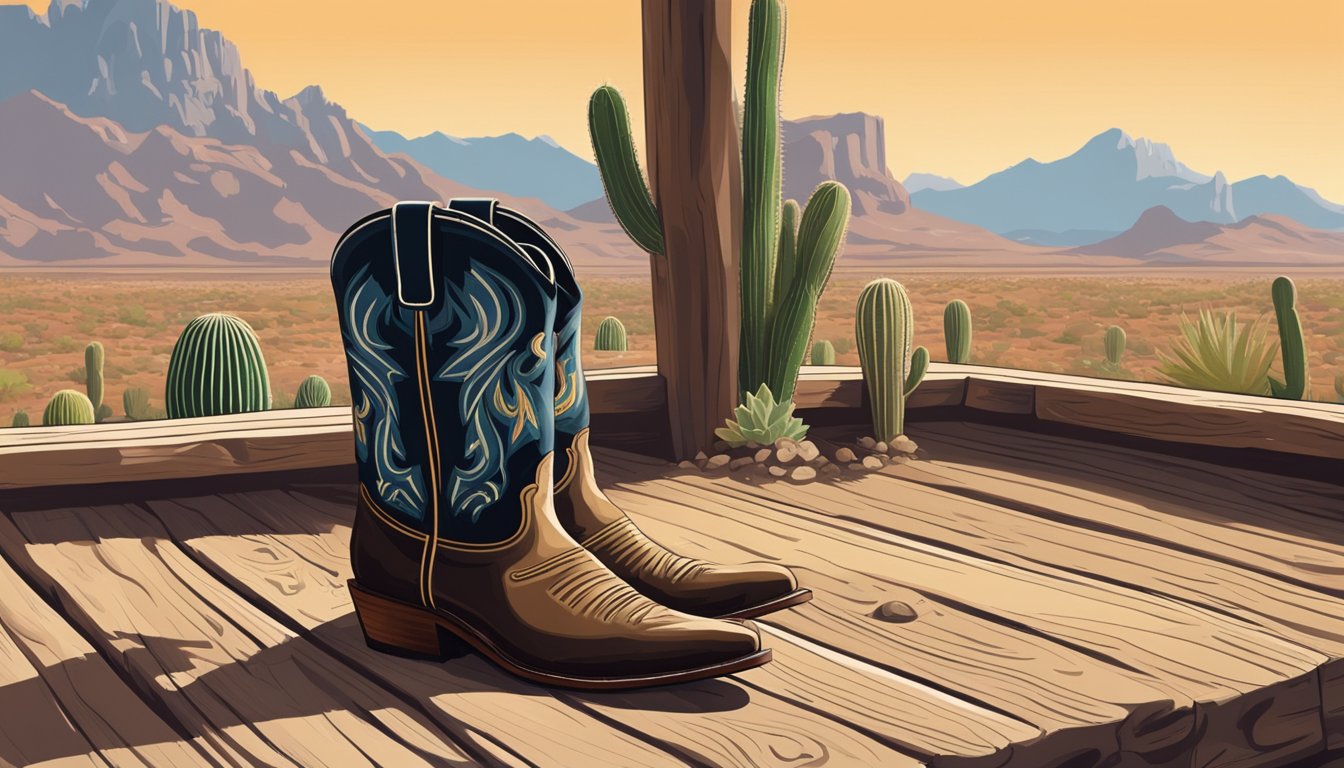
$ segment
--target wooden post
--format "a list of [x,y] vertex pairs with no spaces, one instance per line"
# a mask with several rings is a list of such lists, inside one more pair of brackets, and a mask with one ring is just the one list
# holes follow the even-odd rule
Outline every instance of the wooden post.
[[643,0],[643,44],[647,157],[651,191],[662,218],[665,254],[651,259],[658,370],[666,381],[672,453],[678,458],[690,458],[697,450],[708,450],[715,439],[713,433],[736,405],[740,303],[738,289],[741,193],[739,140],[733,104],[730,0]]

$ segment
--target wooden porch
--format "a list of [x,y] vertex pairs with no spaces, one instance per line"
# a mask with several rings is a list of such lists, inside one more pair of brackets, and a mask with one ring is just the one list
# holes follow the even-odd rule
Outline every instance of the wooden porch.
[[[773,664],[730,678],[648,691],[586,694],[522,684],[474,656],[434,665],[377,654],[365,647],[345,589],[352,488],[340,411],[248,418],[230,425],[202,420],[15,432],[0,447],[0,764],[470,765],[1015,766],[1025,767],[1334,765],[1344,749],[1344,501],[1341,409],[1003,372],[954,370],[946,365],[932,374],[910,430],[923,451],[916,462],[804,484],[682,469],[647,455],[603,447],[597,471],[610,494],[652,536],[688,554],[726,560],[767,559],[789,564],[816,593],[814,603],[758,621],[776,655]],[[656,382],[639,375],[619,384],[594,383],[613,440],[637,443],[632,416],[657,407]],[[799,392],[812,422],[841,422],[857,415],[853,379],[811,371]],[[823,434],[854,436],[856,429],[819,427]]]

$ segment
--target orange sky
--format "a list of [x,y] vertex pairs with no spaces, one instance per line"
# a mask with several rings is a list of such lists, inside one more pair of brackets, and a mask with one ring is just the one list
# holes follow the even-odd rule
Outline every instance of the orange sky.
[[[917,170],[947,174],[967,184],[1030,155],[1045,161],[1071,152],[1092,135],[1113,126],[1172,145],[1179,159],[1200,172],[1224,171],[1233,181],[1260,173],[1281,173],[1344,203],[1344,3],[1339,0],[1097,0],[923,0],[792,0],[783,102],[786,117],[861,110],[886,118],[888,163],[898,178]],[[456,0],[394,0],[376,3],[341,0],[182,0],[207,26],[220,29],[236,42],[261,85],[288,96],[315,81],[367,125],[417,136],[437,129],[454,135],[548,134],[578,153],[589,156],[585,117],[587,95],[601,82],[617,84],[635,106],[640,100],[639,0],[464,2]],[[735,58],[744,59],[747,0],[735,0]]]

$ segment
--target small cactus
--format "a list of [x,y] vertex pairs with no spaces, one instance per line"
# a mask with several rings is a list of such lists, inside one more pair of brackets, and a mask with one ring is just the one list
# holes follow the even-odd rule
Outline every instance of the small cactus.
[[[88,344],[85,349],[85,365],[86,393],[95,410],[95,416],[99,422],[104,420],[103,404],[104,390],[104,370],[105,352],[102,343],[94,341]],[[106,415],[111,415],[109,408]]]
[[299,408],[325,407],[331,404],[331,391],[329,385],[322,377],[315,375],[310,375],[300,385],[294,400],[294,407]]
[[11,427],[28,427],[30,424],[30,420],[26,411],[20,410],[13,415],[11,423]]
[[1344,404],[1344,376],[1337,375],[1334,380],[1334,388],[1338,401],[1342,404]]
[[196,318],[187,324],[172,351],[168,368],[165,398],[169,419],[230,414],[268,410],[271,404],[271,391],[267,368],[255,333],[244,320],[230,315],[213,313]]
[[1296,289],[1291,279],[1281,275],[1272,283],[1272,297],[1278,325],[1284,380],[1280,382],[1272,377],[1269,379],[1271,392],[1275,398],[1303,400],[1310,392],[1308,357],[1300,320],[1296,307]]
[[968,305],[960,299],[955,299],[946,305],[944,313],[944,329],[947,358],[950,363],[963,364],[969,363],[972,343],[972,319]]
[[812,365],[831,366],[836,364],[836,349],[830,340],[820,340],[815,342],[811,351],[810,361]]
[[609,316],[601,321],[596,334],[594,349],[598,351],[612,351],[623,352],[627,351],[627,334],[623,323],[616,317]]
[[149,420],[163,417],[163,412],[151,406],[148,391],[142,388],[129,388],[123,392],[123,410],[126,417],[133,420]]
[[44,410],[43,419],[43,424],[47,426],[85,425],[95,424],[95,410],[89,398],[83,393],[76,390],[67,389],[57,392],[51,399]]
[[1104,338],[1105,356],[1110,367],[1116,369],[1120,367],[1126,348],[1127,336],[1123,328],[1113,325],[1106,330]]
[[870,282],[860,294],[856,311],[856,334],[860,359],[871,408],[875,439],[886,442],[904,433],[905,399],[918,386],[928,368],[929,356],[926,348],[913,346],[913,310],[903,287],[896,281],[884,278]]

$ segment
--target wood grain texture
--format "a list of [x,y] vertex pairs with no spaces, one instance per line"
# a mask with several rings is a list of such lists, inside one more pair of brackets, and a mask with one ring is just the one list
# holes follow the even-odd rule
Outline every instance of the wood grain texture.
[[[761,517],[773,509],[787,516],[775,522],[807,533],[812,551],[833,552],[832,562],[868,572],[901,573],[901,581],[920,591],[1057,639],[1125,667],[1150,673],[1167,692],[1195,700],[1201,729],[1211,743],[1220,744],[1216,756],[1197,755],[1201,765],[1237,765],[1247,760],[1269,761],[1313,753],[1322,749],[1321,706],[1317,669],[1328,660],[1325,655],[1208,610],[1072,574],[1041,561],[1023,557],[1013,561],[1018,567],[967,557],[959,551],[974,550],[973,534],[957,537],[957,526],[965,524],[952,497],[924,499],[931,516],[946,515],[948,530],[910,538],[950,543],[953,553],[893,535],[882,559],[863,549],[862,538],[840,544],[817,541],[809,517],[818,514],[833,516],[837,528],[861,537],[881,536],[866,518],[855,526],[846,519],[856,508],[873,506],[870,498],[899,498],[904,491],[898,481],[878,476],[842,485],[817,483],[801,486],[778,483],[759,486],[691,474],[671,480],[650,480],[640,491],[662,497],[670,484],[690,485],[707,490],[724,506],[732,496],[747,504],[730,506],[733,517],[746,513],[754,501]],[[858,494],[852,487],[876,481],[893,485]],[[890,511],[874,517],[899,521]]]
[[[644,765],[675,764],[687,758],[713,765],[794,765],[814,758],[818,764],[873,764],[912,766],[920,763],[846,727],[818,717],[771,694],[728,680],[713,680],[662,690],[591,694],[554,691],[520,682],[474,656],[441,664],[412,664],[367,650],[354,622],[344,582],[349,578],[348,537],[354,498],[349,488],[326,488],[320,494],[273,492],[239,494],[150,504],[177,538],[199,554],[208,569],[281,613],[293,617],[361,670],[435,706],[480,733],[508,734],[507,746],[531,763],[560,766],[581,764]],[[519,720],[530,723],[526,732],[509,732]]]
[[390,694],[365,681],[308,642],[272,622],[199,567],[170,540],[154,518],[139,507],[117,506],[20,513],[0,520],[0,549],[61,603],[63,611],[146,696],[161,701],[165,711],[190,734],[207,742],[225,761],[277,765],[465,765],[471,762],[446,735]]

